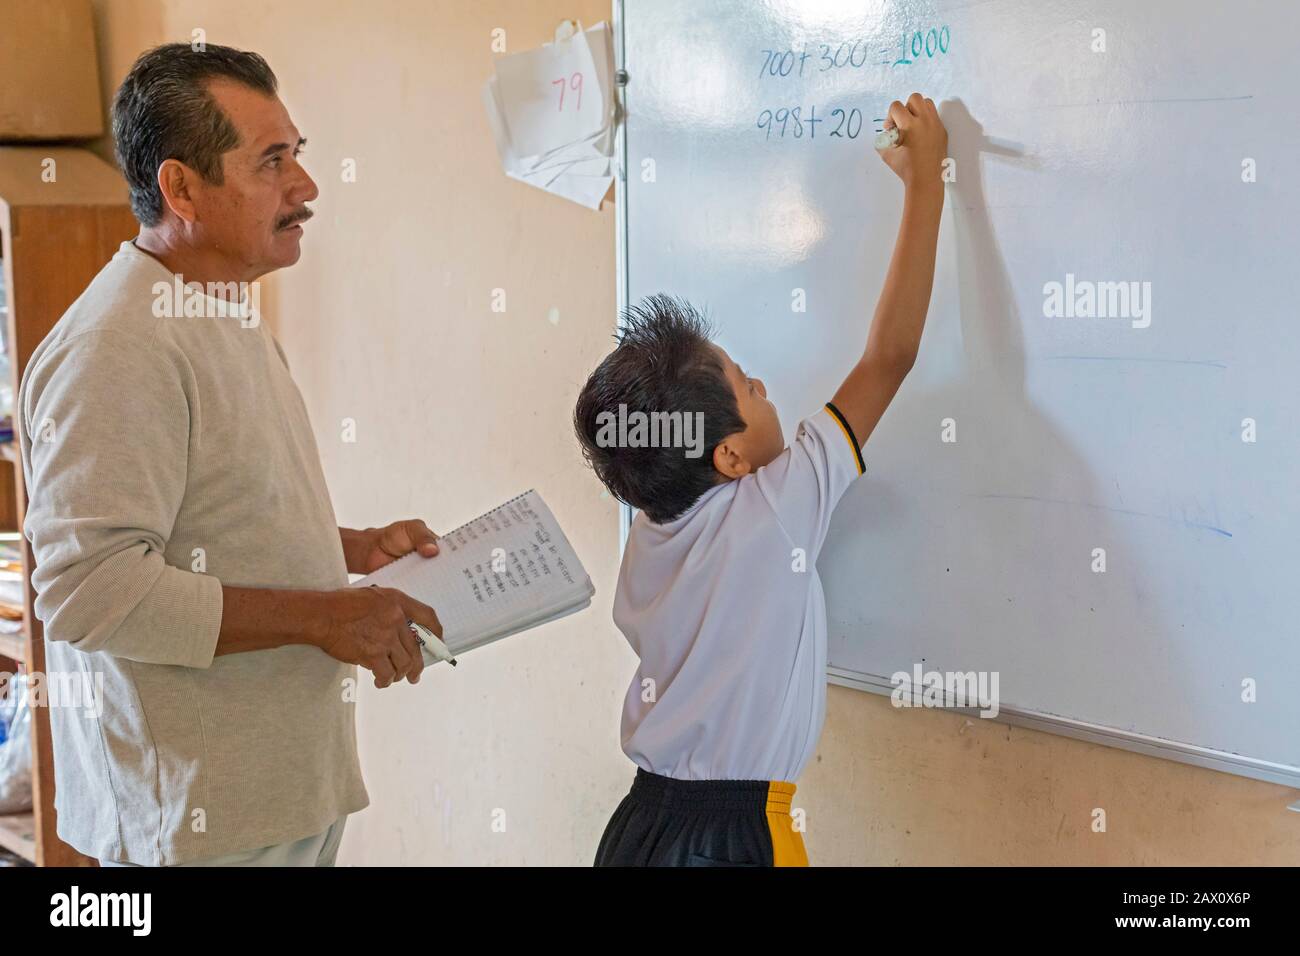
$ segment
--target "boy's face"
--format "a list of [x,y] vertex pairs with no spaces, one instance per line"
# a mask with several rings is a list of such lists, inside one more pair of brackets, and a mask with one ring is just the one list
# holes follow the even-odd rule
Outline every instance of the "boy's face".
[[747,426],[745,430],[726,437],[716,447],[713,454],[715,468],[729,479],[739,478],[771,462],[783,452],[785,445],[776,407],[767,399],[765,386],[761,380],[748,376],[720,346],[713,345],[722,362],[726,377],[733,391],[740,414]]

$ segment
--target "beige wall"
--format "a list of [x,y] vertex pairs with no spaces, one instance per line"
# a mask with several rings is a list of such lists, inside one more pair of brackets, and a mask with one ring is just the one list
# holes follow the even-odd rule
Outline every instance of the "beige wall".
[[[582,465],[567,422],[580,381],[609,346],[615,311],[614,212],[593,213],[509,180],[500,172],[478,95],[491,67],[490,30],[504,26],[511,51],[548,40],[559,18],[608,19],[606,0],[368,0],[364,3],[314,0],[95,0],[106,98],[141,49],[206,29],[207,40],[261,51],[280,77],[283,98],[309,143],[306,162],[322,188],[300,264],[276,277],[265,298],[315,425],[340,522],[360,526],[418,514],[436,528],[452,526],[530,485],[540,489],[567,530],[598,588],[592,610],[533,634],[474,653],[454,672],[431,672],[421,685],[362,693],[357,728],[372,805],[350,821],[339,861],[357,864],[586,864],[632,772],[618,748],[618,716],[634,660],[609,619],[618,558],[617,508]],[[832,687],[825,735],[795,801],[808,811],[808,846],[816,864],[1300,863],[1300,815],[1284,811],[1294,791],[1061,738],[941,713],[893,710],[883,698]],[[1089,831],[1094,806],[1108,811],[1108,833]],[[342,159],[357,159],[358,183],[340,182]],[[342,419],[357,420],[357,443],[340,441]],[[507,313],[488,308],[494,288],[506,289]],[[506,832],[493,832],[492,812],[505,811]]]

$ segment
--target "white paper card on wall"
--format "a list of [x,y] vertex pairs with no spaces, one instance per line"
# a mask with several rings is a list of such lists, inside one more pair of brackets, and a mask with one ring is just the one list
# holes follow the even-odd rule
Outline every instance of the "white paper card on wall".
[[513,142],[520,154],[527,157],[539,156],[573,142],[598,134],[603,126],[603,97],[586,34],[580,33],[570,40],[500,59],[495,65],[501,101]]
[[607,24],[603,22],[586,31],[579,26],[572,36],[530,51],[497,59],[494,74],[484,86],[483,99],[493,137],[505,172],[511,177],[597,210],[613,179],[614,111],[612,38]]

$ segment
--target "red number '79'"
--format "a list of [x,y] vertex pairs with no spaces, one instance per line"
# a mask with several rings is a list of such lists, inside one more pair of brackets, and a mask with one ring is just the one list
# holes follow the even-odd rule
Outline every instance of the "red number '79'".
[[583,85],[583,76],[580,72],[576,72],[567,80],[561,77],[551,82],[553,86],[559,85],[559,99],[558,110],[563,111],[565,89],[567,88],[577,92],[577,103],[574,108],[580,111]]

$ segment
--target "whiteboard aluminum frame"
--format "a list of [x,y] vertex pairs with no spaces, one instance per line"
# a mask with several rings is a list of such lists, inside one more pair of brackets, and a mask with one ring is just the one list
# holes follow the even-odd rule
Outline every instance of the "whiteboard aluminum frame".
[[[1200,767],[1300,789],[1300,768],[1090,723],[1065,717],[1001,706],[997,718],[980,718],[978,708],[945,707],[932,709],[965,714],[976,719],[985,719]],[[616,84],[618,100],[615,146],[619,169],[616,185],[617,305],[619,318],[629,304],[628,203],[626,117],[623,85]],[[847,688],[890,696],[895,686],[885,677],[828,666],[827,682]],[[612,0],[612,20],[616,74],[622,76],[625,69],[624,0]],[[625,549],[634,511],[629,505],[620,504],[620,560]]]
[[[617,308],[616,327],[620,327],[624,311],[629,305],[629,277],[627,209],[628,197],[627,172],[627,155],[624,89],[625,63],[624,20],[623,14],[624,0],[612,0],[612,24],[615,55],[615,80],[616,102],[615,127],[615,153],[618,170],[615,186],[616,192],[616,266]],[[620,525],[619,552],[620,560],[623,555],[635,510],[625,503],[620,503]]]

